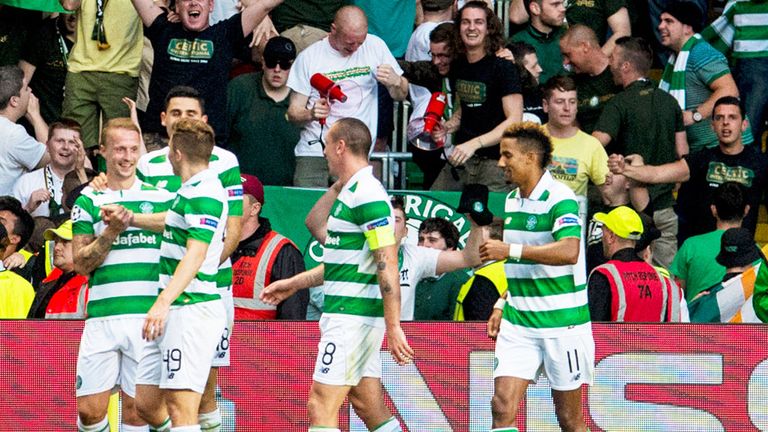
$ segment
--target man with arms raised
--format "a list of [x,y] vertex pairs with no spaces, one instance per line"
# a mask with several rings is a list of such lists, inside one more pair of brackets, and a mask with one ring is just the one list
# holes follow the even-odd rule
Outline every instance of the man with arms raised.
[[232,60],[240,49],[247,47],[249,36],[272,8],[283,0],[252,0],[245,2],[242,12],[213,25],[209,25],[209,16],[213,7],[214,0],[178,0],[175,8],[181,22],[175,23],[169,22],[167,12],[152,0],[132,0],[145,28],[144,34],[152,43],[154,50],[154,61],[149,90],[149,101],[146,113],[146,123],[143,127],[145,132],[161,134],[163,129],[158,121],[166,94],[176,85],[193,85],[205,98],[211,114],[210,123],[216,132],[217,144],[226,143],[227,83]]
[[353,407],[369,429],[381,432],[401,431],[398,421],[393,417],[384,403],[382,392],[380,350],[386,328],[389,350],[400,365],[411,361],[413,353],[400,326],[400,289],[393,217],[387,194],[379,182],[374,178],[368,162],[371,135],[364,123],[358,119],[346,118],[336,122],[328,133],[325,151],[329,172],[340,179],[317,202],[307,217],[307,224],[325,246],[324,265],[285,280],[275,282],[262,291],[261,299],[274,305],[297,290],[325,283],[324,313],[320,321],[321,339],[308,404],[310,431],[338,431],[338,412],[347,395]]
[[[117,118],[107,122],[103,130],[100,152],[105,158],[107,166],[106,189],[99,193],[89,186],[84,189],[72,211],[73,231],[74,270],[79,274],[89,276],[89,300],[87,306],[87,318],[78,354],[76,391],[78,410],[78,430],[85,432],[108,430],[107,412],[110,395],[116,384],[120,384],[123,394],[123,431],[146,424],[139,418],[134,408],[136,368],[145,344],[141,336],[141,326],[147,312],[157,296],[158,264],[161,239],[154,233],[136,228],[128,228],[131,211],[142,213],[162,212],[167,209],[173,196],[169,193],[143,183],[136,178],[135,167],[138,160],[141,142],[138,128],[128,118]],[[124,206],[109,216],[109,221],[102,221],[100,209],[116,203]]]
[[494,394],[491,402],[493,414],[493,432],[514,432],[518,408],[530,382],[536,380],[543,369],[550,383],[557,417],[561,430],[568,432],[583,432],[587,430],[581,405],[583,384],[592,382],[595,350],[588,307],[585,269],[577,264],[581,229],[577,203],[573,192],[565,185],[555,180],[547,170],[552,151],[552,144],[544,129],[535,124],[526,122],[509,128],[502,137],[499,167],[503,167],[507,180],[520,186],[507,195],[504,216],[505,220],[504,241],[490,239],[480,247],[482,260],[506,260],[505,268],[508,281],[508,295],[497,303],[488,324],[488,336],[497,339],[495,355]]
[[[227,324],[222,334],[221,342],[217,347],[205,392],[203,396],[199,412],[201,425],[214,427],[221,424],[221,416],[215,400],[215,390],[219,367],[229,366],[230,362],[229,346],[234,320],[234,308],[232,296],[232,267],[229,257],[239,244],[243,203],[243,194],[238,160],[234,154],[215,145],[212,150],[208,167],[216,173],[227,194],[229,210],[226,221],[224,247],[220,260],[221,267],[217,276],[217,283],[227,314]],[[172,88],[166,97],[165,111],[160,114],[160,120],[170,137],[174,126],[180,119],[193,119],[207,122],[208,118],[204,109],[204,100],[194,88],[180,86]],[[166,147],[146,154],[139,161],[137,171],[139,178],[148,183],[175,193],[182,187],[182,180],[174,171],[169,158],[170,149]]]

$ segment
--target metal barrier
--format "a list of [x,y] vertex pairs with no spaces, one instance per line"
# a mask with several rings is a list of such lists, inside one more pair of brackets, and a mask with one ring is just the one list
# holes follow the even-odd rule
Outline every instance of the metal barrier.
[[373,152],[370,156],[371,161],[382,161],[382,183],[386,189],[406,189],[406,179],[407,169],[404,162],[411,160],[412,156],[411,152]]

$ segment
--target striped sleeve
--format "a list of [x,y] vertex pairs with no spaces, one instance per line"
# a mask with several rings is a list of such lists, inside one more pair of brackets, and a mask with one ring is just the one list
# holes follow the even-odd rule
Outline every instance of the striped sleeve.
[[716,49],[722,53],[727,55],[733,47],[735,32],[735,28],[733,22],[736,1],[731,0],[726,6],[722,15],[719,17],[701,32],[702,38],[708,42]]
[[394,229],[394,222],[390,205],[387,201],[371,201],[352,208],[353,218],[361,229],[371,250],[374,250],[395,244]]
[[554,205],[551,212],[552,222],[552,235],[555,240],[559,240],[564,238],[573,237],[580,238],[581,234],[581,221],[578,214],[579,206],[575,199],[565,199]]
[[72,209],[71,214],[73,235],[95,235],[94,222],[98,220],[98,209],[94,206],[92,198],[90,196],[81,194],[77,199]]
[[188,226],[189,238],[205,242],[210,244],[219,224],[222,223],[221,218],[223,211],[223,206],[221,202],[213,198],[198,196],[199,197],[188,198],[184,204],[184,218]]
[[219,167],[219,179],[227,194],[227,201],[229,204],[229,216],[243,216],[243,183],[240,177],[240,166],[237,161],[237,156],[230,152],[219,155],[222,166]]

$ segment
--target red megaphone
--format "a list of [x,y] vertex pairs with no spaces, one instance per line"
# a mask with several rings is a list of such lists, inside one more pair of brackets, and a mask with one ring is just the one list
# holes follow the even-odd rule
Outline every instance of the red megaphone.
[[[347,97],[343,92],[339,86],[330,79],[320,73],[316,73],[311,76],[310,82],[311,86],[319,92],[321,97],[326,98],[331,102],[337,100],[343,103],[347,101]],[[324,125],[327,119],[323,118],[319,120],[320,124]]]
[[431,134],[436,124],[439,122],[443,115],[446,107],[447,97],[445,93],[441,92],[434,92],[427,106],[424,116],[424,131]]

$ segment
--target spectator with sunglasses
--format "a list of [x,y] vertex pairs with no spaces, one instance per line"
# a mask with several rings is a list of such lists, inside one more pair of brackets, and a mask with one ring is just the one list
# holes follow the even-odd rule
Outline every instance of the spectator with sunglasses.
[[[292,185],[295,168],[294,146],[299,139],[299,127],[288,121],[286,117],[290,99],[291,90],[286,84],[291,67],[296,57],[296,47],[290,39],[279,36],[271,38],[267,43],[263,55],[263,72],[252,73],[239,76],[231,81],[228,86],[228,101],[227,120],[230,133],[229,146],[241,161],[241,173],[257,175],[265,185]],[[263,155],[268,153],[270,158],[258,157],[244,157],[248,155]]]

